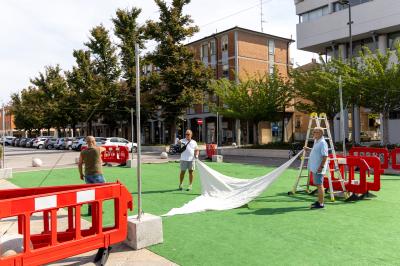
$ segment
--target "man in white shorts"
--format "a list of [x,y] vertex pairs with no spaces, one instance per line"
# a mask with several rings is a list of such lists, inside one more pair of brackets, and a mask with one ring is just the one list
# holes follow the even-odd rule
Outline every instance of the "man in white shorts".
[[184,178],[184,176],[187,169],[189,172],[189,185],[186,191],[190,191],[192,188],[193,176],[193,172],[195,169],[195,159],[197,159],[199,154],[199,150],[196,141],[192,139],[192,132],[191,130],[187,130],[185,134],[185,138],[181,140],[179,140],[178,144],[180,144],[184,149],[185,150],[181,153],[180,162],[180,179],[179,190],[183,190],[182,185]]

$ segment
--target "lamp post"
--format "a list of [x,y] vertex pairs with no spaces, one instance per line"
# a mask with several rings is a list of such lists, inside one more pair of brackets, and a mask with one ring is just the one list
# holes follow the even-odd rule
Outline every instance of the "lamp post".
[[[352,38],[352,23],[353,23],[351,15],[351,4],[349,0],[340,0],[339,3],[343,5],[347,5],[348,7],[348,14],[349,22],[348,20],[349,30],[349,58],[350,66],[352,66],[353,49]],[[353,145],[357,143],[358,141],[358,136],[356,136],[356,126],[356,122],[359,120],[356,120],[356,115],[357,105],[353,103],[352,108],[352,139]]]

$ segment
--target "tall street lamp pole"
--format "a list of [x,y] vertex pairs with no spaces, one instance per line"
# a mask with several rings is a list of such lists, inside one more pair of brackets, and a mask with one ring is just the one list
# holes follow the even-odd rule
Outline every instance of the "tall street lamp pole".
[[[353,23],[351,15],[351,4],[349,0],[340,0],[339,3],[343,5],[347,5],[348,7],[348,14],[349,22],[348,20],[349,30],[349,58],[350,66],[352,66],[353,51],[352,34],[352,23]],[[352,140],[353,144],[357,143],[359,138],[355,135],[359,132],[356,132],[356,122],[358,122],[357,118],[356,120],[356,115],[357,105],[353,103],[352,108]]]

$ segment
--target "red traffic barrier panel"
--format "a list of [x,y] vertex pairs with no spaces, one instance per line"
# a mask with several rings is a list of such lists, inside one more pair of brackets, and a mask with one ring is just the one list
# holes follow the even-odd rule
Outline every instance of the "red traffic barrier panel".
[[365,147],[352,147],[349,152],[349,155],[354,156],[376,156],[380,159],[381,163],[381,169],[388,169],[389,165],[389,152],[387,148],[383,148]]
[[103,162],[108,163],[117,163],[121,164],[126,163],[129,158],[129,152],[128,147],[124,146],[103,146],[106,150],[102,152],[102,158]]
[[[128,147],[124,146],[101,146],[106,149],[101,154],[102,161],[105,163],[117,163],[122,164],[126,163],[129,158],[129,152]],[[86,150],[87,146],[83,147],[82,146],[82,150]]]
[[381,162],[378,157],[372,157],[366,156],[368,157],[363,156],[365,157],[360,157],[368,164],[369,168],[369,170],[373,172],[373,179],[374,180],[370,181],[367,180],[367,190],[370,191],[379,191],[381,186],[380,177],[382,173],[383,175],[384,170],[382,169],[381,168]]
[[[18,232],[23,238],[22,251],[13,255],[0,257],[0,265],[12,266],[17,265],[41,265],[53,262],[100,248],[107,248],[113,244],[123,241],[127,235],[127,221],[128,209],[133,210],[132,197],[128,190],[118,182],[114,183],[77,185],[2,190],[0,194],[0,219],[12,217],[17,217],[18,223]],[[103,226],[103,202],[112,200],[114,204],[114,220],[111,226]],[[81,208],[84,203],[90,205],[92,210],[92,222],[89,228],[81,225]],[[56,214],[59,209],[68,209],[67,221],[63,224],[67,229],[60,229]],[[39,219],[36,223],[42,223],[43,232],[37,233],[31,232],[31,221]],[[36,215],[42,213],[42,217]]]
[[[337,156],[342,163],[339,163],[339,169],[341,174],[345,179],[345,187],[346,191],[358,194],[364,194],[370,191],[380,191],[380,177],[383,171],[380,167],[381,167],[381,162],[378,157],[364,156],[348,156],[345,158],[342,156]],[[330,163],[330,172],[329,172],[332,183],[332,186],[335,191],[341,191],[343,190],[338,176],[335,176],[334,165],[334,161],[332,160],[328,163]],[[329,189],[329,181],[327,175],[324,178],[324,187]],[[310,185],[315,186],[313,179],[312,173],[310,173]],[[374,180],[370,181],[366,178],[370,176],[371,169],[373,172],[373,179]],[[357,179],[355,173],[356,167],[359,171],[359,176]]]
[[212,156],[217,154],[217,145],[215,144],[206,144],[206,153],[208,158],[212,159]]
[[400,162],[397,162],[397,155],[400,154],[400,148],[396,148],[391,151],[391,158],[392,168],[396,170],[400,170]]

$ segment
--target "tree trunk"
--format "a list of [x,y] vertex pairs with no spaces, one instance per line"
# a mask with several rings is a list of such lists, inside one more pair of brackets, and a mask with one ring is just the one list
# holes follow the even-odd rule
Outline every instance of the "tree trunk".
[[[172,143],[173,143],[176,137],[176,125],[177,121],[175,118],[174,121],[171,123],[170,127],[169,138],[169,142]],[[200,141],[200,139],[196,140],[199,141]],[[184,138],[184,137],[185,136],[181,137]]]
[[258,135],[258,124],[260,123],[256,122],[253,122],[253,139],[254,139],[253,141],[255,145],[258,145],[259,144]]
[[76,137],[76,126],[77,125],[73,124],[71,126],[73,134],[73,137]]
[[235,120],[236,124],[235,122],[236,136],[236,142],[237,146],[241,146],[241,130],[240,119],[237,119]]
[[383,134],[382,139],[383,137],[383,145],[385,146],[389,144],[389,114],[387,111],[386,113],[382,113],[382,120]]

